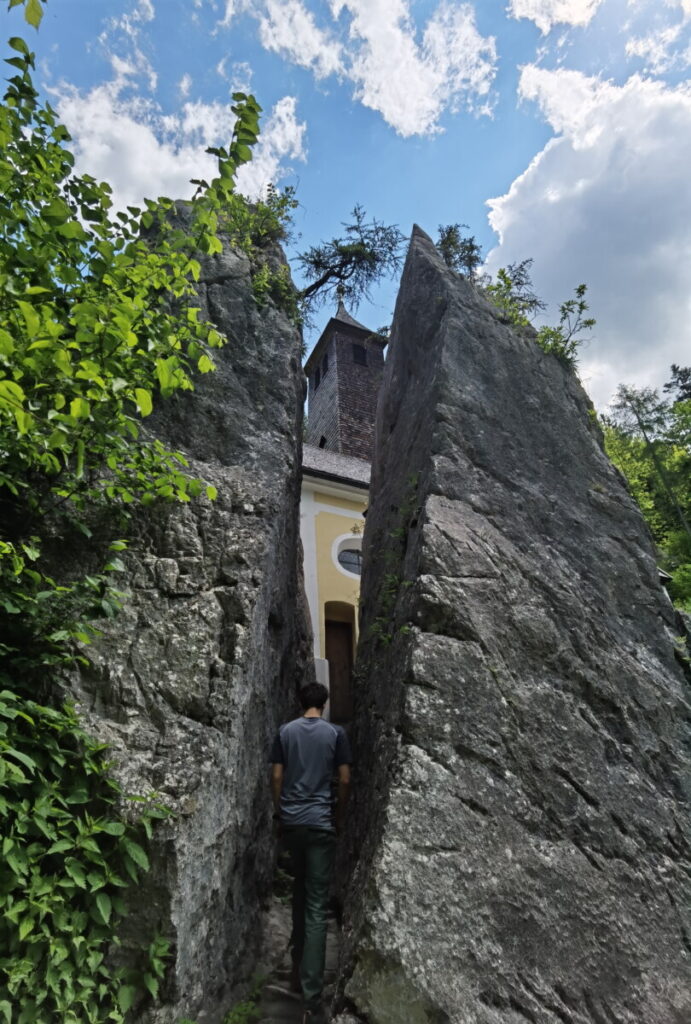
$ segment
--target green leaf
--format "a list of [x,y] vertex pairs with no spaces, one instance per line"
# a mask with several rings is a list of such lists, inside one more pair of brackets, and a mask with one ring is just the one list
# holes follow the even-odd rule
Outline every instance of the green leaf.
[[159,989],[159,982],[157,978],[146,972],[143,977],[143,981],[146,988],[154,1000],[158,999]]
[[241,163],[245,163],[251,160],[252,154],[250,147],[244,144],[239,143],[233,146],[233,154],[238,164]]
[[3,752],[3,756],[10,756],[19,761],[28,769],[32,772],[36,770],[37,766],[36,762],[28,755],[22,751],[17,750],[8,746]]
[[6,1024],[12,1024],[12,1008],[10,1003],[6,1000],[0,1000],[0,1013],[2,1013],[4,1017]]
[[22,388],[13,381],[5,380],[0,380],[0,405],[5,405],[14,409],[21,408],[25,400],[25,394]]
[[85,241],[88,237],[87,233],[77,221],[69,221],[60,225],[55,229],[56,233],[69,240],[74,240]]
[[120,822],[107,822],[99,825],[101,831],[114,836],[122,836],[125,832],[126,829],[124,823]]
[[148,857],[143,848],[133,841],[125,838],[123,841],[126,852],[137,865],[144,870],[148,871],[150,866]]
[[84,475],[85,445],[83,439],[79,438],[76,443],[76,455],[77,455],[75,471],[75,475],[77,479],[81,479]]
[[34,421],[32,416],[27,412],[25,410],[15,409],[14,414],[20,436],[28,433]]
[[70,415],[76,419],[89,417],[91,412],[91,407],[89,402],[82,397],[77,397],[72,400],[70,404]]
[[5,330],[0,327],[0,355],[11,355],[13,352],[15,347],[13,337]]
[[215,370],[215,365],[207,355],[203,354],[198,361],[198,368],[200,372],[205,373]]
[[138,410],[142,416],[148,416],[152,411],[153,407],[151,393],[143,388],[135,388],[135,399]]
[[108,924],[111,916],[111,901],[108,895],[103,892],[98,892],[96,895],[95,900],[98,910],[102,919],[105,924]]
[[25,20],[37,30],[43,17],[43,11],[39,0],[27,0],[25,11]]
[[127,1013],[131,1009],[135,1002],[137,997],[137,990],[135,986],[129,985],[119,987],[117,996],[120,1009],[123,1013]]
[[54,843],[46,852],[47,855],[54,853],[59,853],[73,848],[73,844],[72,840],[62,839]]
[[26,324],[28,334],[30,338],[34,338],[39,332],[41,323],[39,315],[32,304],[24,301],[18,300],[16,304],[19,308]]
[[65,869],[76,884],[81,888],[86,889],[86,874],[82,865],[80,862],[73,858],[67,858],[65,862]]
[[207,485],[206,490],[206,494],[208,499],[212,501],[216,499],[218,495],[218,492],[216,487],[212,485]]
[[21,37],[11,37],[9,40],[9,46],[16,51],[28,56],[30,52],[26,43]]
[[164,393],[172,388],[173,381],[173,368],[177,365],[178,361],[176,357],[168,357],[167,359],[156,359],[156,372],[161,389]]

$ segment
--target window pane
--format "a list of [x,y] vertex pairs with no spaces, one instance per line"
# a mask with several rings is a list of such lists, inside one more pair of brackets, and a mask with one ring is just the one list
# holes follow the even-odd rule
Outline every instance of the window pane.
[[339,552],[338,557],[339,564],[344,568],[354,574],[361,575],[362,555],[361,550],[357,549],[344,549]]
[[363,365],[367,365],[367,352],[363,345],[353,344],[352,348],[353,352],[353,361],[358,364]]

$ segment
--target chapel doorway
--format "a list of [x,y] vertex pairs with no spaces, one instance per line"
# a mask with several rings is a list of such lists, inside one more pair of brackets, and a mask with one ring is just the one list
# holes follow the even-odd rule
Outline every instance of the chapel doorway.
[[352,678],[354,643],[354,607],[341,602],[327,602],[325,610],[325,652],[329,667],[329,719],[336,724],[345,725],[351,723],[353,716],[353,689]]

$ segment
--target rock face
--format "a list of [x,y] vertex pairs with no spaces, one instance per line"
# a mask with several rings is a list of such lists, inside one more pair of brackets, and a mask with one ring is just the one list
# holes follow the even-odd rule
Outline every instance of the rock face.
[[300,335],[284,314],[269,304],[259,312],[252,297],[249,262],[231,249],[203,261],[200,289],[202,311],[230,340],[215,356],[218,370],[199,379],[196,391],[171,399],[152,417],[154,434],[190,457],[190,471],[217,486],[218,499],[168,507],[137,519],[127,560],[129,600],[96,649],[94,667],[72,683],[90,730],[111,745],[117,776],[127,793],[155,793],[176,815],[156,830],[153,871],[137,895],[138,911],[129,927],[142,938],[156,929],[172,941],[173,960],[163,991],[163,1008],[145,1020],[174,1024],[184,1017],[216,1024],[227,1010],[237,982],[250,973],[260,938],[260,903],[269,888],[272,866],[267,754],[272,733],[293,708],[296,684],[311,661],[301,594],[298,517],[303,379],[300,363]]
[[371,499],[364,540],[364,608],[356,687],[356,783],[351,846],[360,852],[346,904],[346,994],[352,1008],[373,1024],[675,1024],[691,1020],[691,945],[684,885],[691,865],[682,826],[689,821],[682,788],[683,739],[688,721],[688,678],[674,647],[681,625],[659,585],[650,537],[620,477],[604,455],[589,403],[573,373],[505,325],[467,283],[444,266],[427,236],[416,229],[402,280],[379,407]]

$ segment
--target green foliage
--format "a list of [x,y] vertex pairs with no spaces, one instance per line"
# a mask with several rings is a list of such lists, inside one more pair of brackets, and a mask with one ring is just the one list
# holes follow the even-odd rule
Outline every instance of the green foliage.
[[136,825],[124,822],[117,811],[121,795],[109,775],[102,749],[83,732],[73,709],[55,710],[3,689],[0,693],[0,810],[3,838],[0,868],[0,1000],[8,1024],[54,1020],[69,1024],[85,1021],[121,1021],[143,985],[155,997],[167,947],[160,939],[149,951],[149,968],[142,977],[113,970],[107,959],[117,922],[126,912],[124,893],[150,865],[143,845],[153,820],[164,813],[152,806]]
[[671,369],[671,379],[663,385],[663,391],[672,395],[675,402],[685,401],[691,399],[691,367],[681,367],[676,364],[672,364]]
[[262,976],[256,976],[252,981],[251,988],[247,998],[241,1002],[234,1005],[228,1012],[224,1018],[223,1024],[253,1024],[260,1019],[260,1008],[259,1003],[266,978]]
[[260,1018],[260,1012],[258,1003],[252,999],[248,999],[236,1004],[224,1018],[224,1024],[255,1024]]
[[400,269],[405,238],[396,225],[385,225],[378,220],[367,221],[365,209],[357,204],[352,211],[352,222],[343,224],[345,235],[313,247],[298,255],[298,261],[305,276],[310,283],[301,291],[299,296],[303,310],[307,311],[337,295],[356,306],[364,298],[369,298],[369,288],[384,275],[393,277]]
[[450,268],[463,275],[472,283],[477,282],[477,273],[482,261],[482,252],[481,247],[477,242],[475,236],[462,234],[462,229],[468,229],[468,224],[457,224],[439,225],[439,234],[436,246],[445,262]]
[[486,286],[485,293],[509,322],[515,326],[527,326],[535,315],[546,308],[545,303],[533,292],[530,270],[533,260],[529,258],[518,263],[510,264],[505,268],[500,268],[495,281]]
[[671,380],[663,389],[674,396],[672,401],[662,400],[655,389],[620,386],[610,415],[602,419],[607,453],[626,478],[657,543],[662,567],[672,575],[668,589],[676,605],[691,610],[691,399],[684,397],[684,369],[673,366]]
[[[483,292],[497,309],[504,320],[515,327],[528,327],[535,316],[547,307],[533,290],[531,275],[532,259],[528,258],[499,269],[495,279],[484,286]],[[536,341],[544,351],[552,354],[571,367],[576,364],[578,350],[583,341],[584,332],[590,331],[595,325],[595,319],[584,316],[589,307],[585,297],[587,288],[584,283],[575,288],[575,296],[560,305],[559,322],[557,326],[542,326],[537,332]],[[448,263],[449,261],[442,248],[442,232],[467,226],[451,225],[446,229],[440,228],[440,240],[437,244]],[[454,236],[450,236],[451,241],[445,240],[453,254]],[[474,243],[474,238],[461,240]]]
[[10,9],[22,5],[24,6],[24,16],[28,24],[37,29],[43,17],[43,9],[41,5],[47,0],[9,0],[8,7]]
[[[141,954],[142,971],[115,969],[109,956],[127,905],[127,893],[150,867],[146,849],[153,821],[163,813],[121,793],[110,778],[105,751],[84,733],[73,709],[51,707],[64,666],[83,660],[100,618],[116,616],[124,596],[112,582],[123,569],[124,539],[97,547],[90,532],[95,518],[121,527],[134,507],[215,496],[215,488],[187,475],[185,458],[147,437],[141,425],[159,399],[194,387],[194,375],[214,370],[212,352],[226,340],[201,317],[195,285],[201,271],[197,256],[221,253],[223,234],[260,265],[263,251],[283,233],[292,196],[270,191],[265,202],[251,206],[234,192],[236,170],[249,159],[257,137],[260,108],[253,97],[235,93],[236,126],[228,148],[217,149],[218,178],[198,183],[194,201],[179,208],[165,197],[114,215],[108,185],[74,172],[68,134],[49,105],[40,105],[31,75],[35,60],[23,39],[11,39],[13,71],[0,110],[0,454],[0,810],[4,852],[0,867],[0,1018],[8,1024],[60,1021],[69,1024],[121,1021],[145,997],[157,998],[168,943],[156,937]],[[85,565],[104,562],[102,570],[65,580],[57,578],[55,552],[68,534],[86,544]],[[41,19],[39,0],[25,0],[25,16],[34,25]]]
[[[65,503],[78,510],[104,499],[126,504],[174,498],[185,501],[202,487],[179,470],[185,459],[141,437],[140,420],[151,412],[156,391],[165,398],[177,390],[193,388],[192,371],[212,369],[211,350],[224,342],[212,325],[200,319],[195,284],[200,269],[193,252],[215,253],[222,248],[216,233],[225,178],[221,178],[196,201],[192,238],[169,222],[172,201],[163,198],[110,220],[109,186],[71,173],[73,159],[63,146],[68,136],[50,108],[39,106],[30,76],[33,60],[22,40],[10,43],[20,55],[12,61],[20,72],[11,79],[0,115],[0,186],[4,199],[0,217],[0,423],[3,439],[2,487],[20,504],[30,523]],[[142,235],[154,229],[156,244]]]
[[583,341],[583,332],[591,330],[595,325],[595,319],[584,316],[589,307],[585,299],[587,287],[584,283],[575,288],[575,297],[566,301],[560,305],[560,313],[559,324],[555,327],[542,326],[538,331],[537,342],[544,351],[553,354],[567,365],[576,366],[578,350]]

